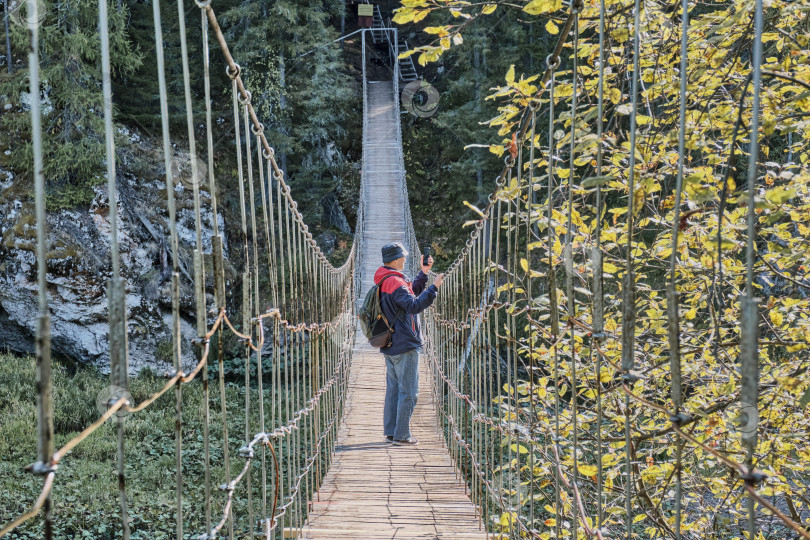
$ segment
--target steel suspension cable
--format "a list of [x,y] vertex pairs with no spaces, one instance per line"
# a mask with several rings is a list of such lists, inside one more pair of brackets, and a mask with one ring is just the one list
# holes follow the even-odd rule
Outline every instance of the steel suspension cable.
[[[212,214],[212,258],[216,261],[221,254],[216,253],[221,244],[216,241],[219,237],[217,210],[217,199],[213,155],[213,139],[211,115],[210,64],[208,37],[208,21],[205,13],[201,10],[201,31],[202,37],[206,127],[207,156],[208,160],[208,177]],[[210,467],[210,434],[209,383],[207,356],[202,368],[204,375],[202,380],[203,384],[203,398],[202,402],[203,424],[204,472],[205,497],[204,501],[205,511],[205,524],[207,533],[211,530],[211,490]],[[224,310],[224,287],[219,285],[222,265],[215,262],[215,287],[216,307]],[[202,5],[199,0],[195,0],[198,6]],[[202,263],[203,254],[201,253],[200,258]]]
[[[602,247],[601,243],[603,212],[602,188],[600,183],[596,188],[596,225],[594,233],[595,243],[591,257],[593,273],[592,287],[593,291],[593,324],[594,330],[591,336],[591,345],[588,355],[589,360],[595,357],[595,382],[597,390],[597,498],[597,530],[601,531],[604,523],[603,500],[603,450],[602,435],[603,413],[601,369],[601,356],[592,352],[598,340],[604,338],[604,308]],[[596,164],[596,176],[602,177],[603,155],[604,77],[605,18],[606,14],[605,0],[600,0],[599,27],[599,39],[597,97],[597,114],[596,129],[597,141]]]
[[[676,266],[678,262],[678,243],[685,154],[686,115],[689,17],[688,12],[688,0],[682,0],[682,15],[679,102],[679,135],[678,142],[679,156],[675,192],[674,213],[672,231],[672,252],[670,257],[669,280],[667,287],[668,327],[671,381],[671,396],[674,407],[674,414],[673,422],[677,425],[686,417],[682,413],[680,339],[679,302],[676,286]],[[682,444],[680,435],[676,433],[675,496],[675,536],[677,540],[681,539],[682,485]]]
[[[635,179],[638,95],[640,63],[640,15],[641,7],[640,0],[635,0],[634,7],[633,40],[633,66],[630,120],[630,145],[628,189],[627,238],[624,280],[622,290],[622,340],[621,345],[622,375],[627,383],[633,383],[635,377],[632,372],[635,366],[634,350],[635,346],[635,281],[633,265],[633,252],[634,218],[636,210],[635,189]],[[632,537],[632,485],[633,479],[631,449],[630,422],[630,396],[625,396],[625,463],[626,469],[625,490],[626,536],[628,540]]]
[[749,494],[748,501],[748,536],[751,540],[756,537],[755,503],[757,498],[754,490],[759,479],[754,473],[754,454],[757,448],[757,435],[759,420],[758,402],[759,394],[759,358],[758,345],[759,323],[758,300],[754,295],[753,283],[756,224],[756,192],[759,152],[759,128],[763,25],[763,0],[756,0],[754,15],[754,32],[752,62],[753,84],[752,112],[747,185],[747,226],[745,294],[741,302],[740,356],[741,366],[741,399],[748,415],[748,429],[742,433],[742,441],[746,451],[745,461],[747,472],[743,477]]
[[54,443],[53,408],[53,392],[51,380],[52,366],[50,332],[51,326],[48,308],[47,285],[46,239],[47,231],[41,109],[39,39],[39,3],[35,0],[28,0],[26,21],[29,30],[31,42],[28,57],[31,104],[31,116],[35,196],[38,305],[38,313],[35,339],[37,399],[37,461],[33,471],[45,477],[43,490],[30,511],[4,528],[0,535],[35,515],[41,507],[43,511],[43,534],[46,540],[51,540],[53,536],[52,500],[50,494],[55,475],[55,469],[49,465],[52,459]]
[[[109,218],[111,234],[111,254],[112,276],[108,283],[108,291],[110,308],[109,323],[110,328],[109,343],[110,350],[111,384],[128,390],[128,363],[126,309],[124,281],[121,276],[118,231],[118,199],[113,131],[112,91],[111,86],[109,28],[106,0],[100,0],[99,5],[99,32],[100,36],[104,109],[105,140],[109,209]],[[124,439],[124,421],[122,416],[117,415],[117,427],[118,445],[117,450],[119,495],[121,516],[122,538],[128,540],[130,534],[126,493]]]
[[[579,24],[579,14],[581,6],[572,6],[572,12],[574,16],[572,44],[573,51],[572,58],[572,84],[569,161],[569,169],[567,187],[567,216],[564,255],[564,265],[566,273],[566,291],[568,316],[569,320],[576,318],[575,293],[573,285],[574,271],[572,223],[573,219],[573,187],[575,160],[577,92],[577,60]],[[571,481],[572,486],[576,491],[578,473],[578,382],[576,360],[576,334],[574,325],[568,323],[569,337],[569,356],[571,364],[571,402],[573,477]],[[577,538],[579,529],[577,504],[572,504],[573,537]]]
[[[554,434],[551,441],[559,453],[560,428],[560,382],[558,360],[557,338],[559,334],[559,322],[556,280],[556,267],[552,248],[555,235],[555,228],[553,218],[554,174],[555,145],[554,138],[554,106],[556,79],[556,69],[559,65],[559,59],[549,56],[546,61],[547,65],[547,71],[550,70],[550,80],[548,88],[549,102],[549,109],[547,173],[547,247],[548,266],[547,283],[549,299],[553,364],[554,398]],[[555,537],[559,537],[561,529],[561,481],[559,469],[554,467],[554,507],[556,515],[555,524]]]

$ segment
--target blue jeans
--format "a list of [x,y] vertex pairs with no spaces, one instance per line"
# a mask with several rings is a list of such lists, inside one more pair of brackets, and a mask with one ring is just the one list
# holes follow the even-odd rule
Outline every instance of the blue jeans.
[[387,371],[386,378],[386,391],[384,407],[384,435],[393,437],[397,440],[405,440],[411,437],[410,426],[410,421],[418,396],[418,372],[419,350],[415,349],[398,355],[385,355]]

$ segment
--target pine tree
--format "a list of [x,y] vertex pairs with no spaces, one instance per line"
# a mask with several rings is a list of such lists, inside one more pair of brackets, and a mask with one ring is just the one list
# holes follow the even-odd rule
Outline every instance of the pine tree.
[[[40,28],[40,57],[43,103],[44,171],[47,184],[48,203],[51,208],[61,208],[89,202],[93,195],[92,186],[103,182],[104,151],[103,99],[101,85],[100,46],[98,34],[98,3],[79,0],[57,2],[45,2],[45,18]],[[130,40],[127,31],[128,9],[109,9],[111,59],[113,76],[120,77],[130,74],[141,65],[141,56]],[[21,107],[15,111],[4,114],[0,122],[10,141],[30,141],[30,115]],[[0,91],[18,103],[24,103],[29,92],[27,70],[20,70],[4,83]],[[11,165],[17,173],[32,178],[31,143],[18,143],[21,147],[12,148]],[[28,30],[15,24],[11,34],[14,50],[24,51],[28,49]]]
[[340,172],[346,163],[345,142],[351,131],[347,126],[358,126],[360,106],[356,82],[348,75],[339,45],[330,43],[338,37],[336,29],[343,11],[343,2],[339,0],[320,0],[304,3],[293,0],[279,0],[270,4],[261,0],[249,0],[236,5],[222,15],[229,41],[238,52],[245,82],[252,93],[252,102],[265,126],[265,133],[275,149],[277,159],[311,225],[329,226],[329,220],[324,218],[321,205],[330,203],[340,188]]
[[[160,130],[160,110],[154,23],[152,3],[135,0],[128,0],[129,18],[128,32],[144,60],[138,69],[114,82],[114,100],[118,108],[120,121],[159,136]],[[164,1],[160,3],[164,51],[165,73],[167,84],[167,97],[173,137],[187,138],[184,87],[177,3]],[[192,95],[195,114],[201,117],[203,109],[202,52],[200,10],[193,1],[187,0],[184,4]],[[223,65],[214,36],[209,34],[212,66],[212,88],[224,88],[228,81],[224,68],[213,69]]]

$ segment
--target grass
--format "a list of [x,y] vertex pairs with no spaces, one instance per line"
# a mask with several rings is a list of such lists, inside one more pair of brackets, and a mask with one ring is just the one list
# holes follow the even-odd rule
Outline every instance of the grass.
[[[125,420],[126,476],[132,538],[175,538],[175,394],[170,391],[149,407]],[[105,539],[120,538],[119,501],[116,471],[117,430],[115,421],[109,421],[61,461],[52,493],[56,538],[84,538]],[[35,358],[0,354],[0,527],[30,508],[41,490],[43,478],[24,471],[24,467],[36,460]],[[184,538],[195,538],[205,530],[204,515],[203,388],[197,381],[183,387],[183,492]],[[58,449],[99,416],[96,403],[97,395],[109,385],[109,378],[88,367],[71,367],[54,362],[53,371],[55,444]],[[222,431],[218,385],[213,380],[210,386],[212,511],[214,524],[221,518],[224,496],[217,488],[225,479],[222,451]],[[244,386],[228,383],[226,390],[232,476],[244,465],[244,460],[233,456],[244,441]],[[165,384],[162,379],[147,373],[131,380],[130,391],[137,404]],[[248,528],[245,481],[235,490],[236,531]],[[38,517],[17,528],[8,539],[42,539],[42,519]],[[254,506],[258,517],[261,498],[260,460],[255,459],[251,470]],[[251,403],[258,403],[258,393],[251,388]],[[257,411],[251,430],[258,431]],[[271,399],[266,390],[265,400]]]

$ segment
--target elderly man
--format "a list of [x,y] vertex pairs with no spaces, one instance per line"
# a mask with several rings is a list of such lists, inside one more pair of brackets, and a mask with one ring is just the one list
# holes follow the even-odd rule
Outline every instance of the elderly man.
[[418,397],[418,361],[422,344],[420,327],[417,315],[432,304],[443,281],[443,274],[439,274],[432,285],[426,288],[427,275],[433,264],[432,256],[422,261],[421,270],[412,283],[408,281],[403,273],[408,252],[400,242],[386,244],[382,249],[382,265],[375,273],[374,281],[378,285],[385,277],[392,276],[381,283],[380,304],[386,318],[393,323],[394,332],[389,346],[381,350],[386,360],[387,378],[384,412],[384,433],[387,441],[397,445],[416,445],[418,441],[410,433],[410,420]]

